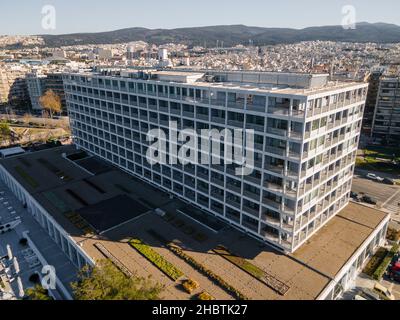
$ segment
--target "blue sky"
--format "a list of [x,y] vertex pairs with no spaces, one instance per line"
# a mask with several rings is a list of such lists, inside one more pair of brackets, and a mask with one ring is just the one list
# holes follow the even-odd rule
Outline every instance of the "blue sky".
[[[6,0],[2,0],[0,4],[0,34],[40,34],[47,33],[58,34],[80,32],[89,32],[106,31],[137,26],[151,28],[171,28],[227,24],[244,24],[253,26],[302,28],[310,26],[325,25],[339,25],[342,20],[342,6],[351,4],[356,8],[357,21],[382,22],[400,24],[400,0],[273,0],[141,0]],[[53,5],[56,9],[56,29],[50,31],[42,29],[42,7],[49,4]]]

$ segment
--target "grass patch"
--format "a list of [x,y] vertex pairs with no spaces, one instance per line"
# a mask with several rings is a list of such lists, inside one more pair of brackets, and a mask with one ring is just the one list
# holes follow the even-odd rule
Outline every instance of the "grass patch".
[[210,279],[216,283],[230,294],[240,300],[248,300],[248,298],[239,291],[230,285],[224,280],[213,272],[198,262],[190,256],[185,253],[181,248],[174,244],[168,244],[168,248],[173,252],[179,257],[185,261],[194,268],[202,273]]
[[399,250],[399,245],[397,244],[395,245],[394,245],[390,251],[388,251],[386,255],[380,264],[376,269],[372,277],[376,280],[380,281],[385,273],[389,265],[393,259],[395,255]]
[[356,166],[361,169],[388,173],[395,174],[400,174],[400,166],[391,162],[394,160],[400,163],[400,148],[394,148],[378,146],[369,146],[368,148],[363,150],[364,156],[356,158]]
[[374,273],[383,260],[386,256],[388,251],[384,248],[379,248],[372,258],[370,259],[368,263],[363,270],[363,274],[364,273],[369,276],[372,277]]
[[207,268],[192,257],[187,254],[177,245],[169,242],[165,238],[155,231],[151,229],[146,231],[160,242],[167,245],[165,246],[177,256],[183,260],[195,269],[204,275],[212,281],[218,285],[228,293],[234,297],[240,300],[248,300],[248,298],[238,290],[229,284],[219,276],[217,275],[211,270]]
[[133,239],[128,243],[134,248],[154,265],[160,270],[174,281],[178,280],[178,279],[184,275],[181,271],[169,262],[161,255],[155,251],[149,246],[138,239]]
[[273,276],[269,274],[255,265],[251,263],[247,260],[241,257],[231,254],[227,249],[222,246],[218,246],[217,248],[213,249],[214,252],[227,260],[242,270],[249,274],[280,294],[285,295],[290,288],[289,286],[284,283]]
[[25,181],[27,183],[33,188],[37,188],[39,185],[36,180],[33,179],[29,174],[25,172],[26,171],[19,166],[14,167],[14,168],[16,171]]

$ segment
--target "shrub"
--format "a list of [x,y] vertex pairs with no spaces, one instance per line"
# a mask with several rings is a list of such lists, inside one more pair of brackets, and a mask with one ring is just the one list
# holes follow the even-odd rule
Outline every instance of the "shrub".
[[213,297],[205,291],[201,292],[201,293],[197,295],[197,299],[200,300],[214,300],[214,297]]
[[399,241],[400,237],[400,230],[392,229],[394,228],[389,228],[387,234],[387,239],[391,241],[395,241],[395,242]]
[[238,299],[243,300],[248,300],[248,298],[239,291],[227,283],[227,282],[210,270],[185,253],[181,248],[174,244],[167,244],[168,248],[179,257],[185,261],[190,265],[218,284],[220,286],[226,291],[234,296]]
[[134,248],[160,270],[164,273],[174,281],[175,281],[184,275],[182,272],[169,262],[161,255],[155,251],[149,246],[144,243],[138,239],[134,239],[130,241],[130,245]]
[[381,263],[377,268],[373,274],[373,278],[378,281],[381,280],[393,258],[395,255],[399,250],[399,245],[397,244],[398,245],[394,245],[391,250],[387,253],[385,257]]
[[386,256],[388,251],[384,248],[379,248],[375,254],[369,261],[368,263],[363,270],[363,272],[369,276],[373,276],[374,273],[381,263]]
[[190,294],[199,287],[199,284],[195,281],[191,279],[187,279],[189,280],[185,280],[182,284],[184,289]]

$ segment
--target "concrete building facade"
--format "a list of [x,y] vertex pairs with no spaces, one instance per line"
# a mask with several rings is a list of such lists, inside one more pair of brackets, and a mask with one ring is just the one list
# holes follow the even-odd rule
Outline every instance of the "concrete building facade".
[[[64,87],[75,145],[108,161],[134,175],[225,220],[255,237],[287,252],[293,252],[348,204],[368,84],[362,83],[349,83],[333,84],[328,82],[328,75],[322,75],[210,71],[200,75],[191,72],[141,71],[65,74]],[[150,144],[145,140],[148,130],[160,128],[168,132],[170,121],[176,122],[179,130],[187,128],[202,129],[254,129],[254,170],[248,176],[236,176],[234,165],[170,164],[150,165],[145,156]]]
[[379,90],[377,94],[376,104],[373,121],[372,135],[385,143],[398,143],[400,136],[400,77],[383,76],[380,81]]

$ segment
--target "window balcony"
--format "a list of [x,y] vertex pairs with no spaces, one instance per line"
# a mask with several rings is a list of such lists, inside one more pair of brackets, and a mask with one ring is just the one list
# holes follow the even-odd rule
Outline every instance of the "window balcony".
[[225,118],[213,116],[212,118],[211,116],[211,121],[214,122],[221,124],[225,124]]
[[284,137],[287,137],[288,135],[288,131],[283,129],[275,128],[271,127],[267,127],[267,133],[268,133]]
[[254,217],[258,218],[259,216],[259,211],[254,209],[254,208],[244,205],[243,206],[243,210]]
[[282,208],[282,204],[280,202],[276,202],[275,200],[269,198],[265,198],[264,196],[263,201],[264,204],[276,209],[280,210]]
[[265,152],[266,150],[266,152],[276,154],[282,156],[286,156],[286,148],[281,148],[272,146],[268,146],[267,144]]
[[269,171],[280,174],[284,174],[284,167],[282,164],[281,166],[269,165],[267,164],[265,167],[266,170]]
[[245,190],[244,189],[243,195],[247,196],[249,198],[254,200],[258,202],[260,199],[260,194],[257,194],[251,191]]
[[283,186],[272,182],[266,181],[264,181],[264,187],[270,190],[271,190],[278,192],[283,192]]
[[244,110],[244,103],[236,102],[229,102],[228,100],[228,105],[227,103],[228,108],[238,109],[240,110]]
[[276,115],[280,115],[289,116],[289,114],[290,110],[287,108],[270,107],[268,107],[268,108],[268,113],[271,114]]

